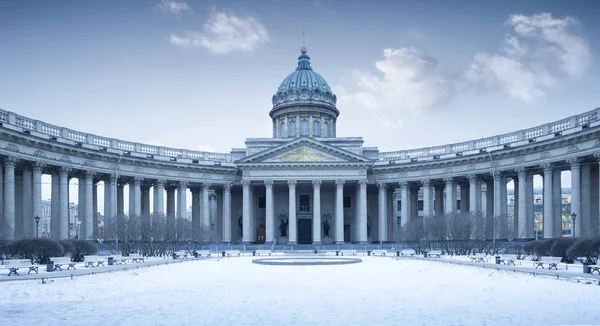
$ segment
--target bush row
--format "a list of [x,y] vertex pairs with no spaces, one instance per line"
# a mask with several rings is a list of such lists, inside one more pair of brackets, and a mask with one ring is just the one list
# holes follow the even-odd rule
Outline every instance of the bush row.
[[546,256],[561,257],[563,262],[570,263],[577,261],[588,264],[594,265],[597,263],[600,252],[600,238],[551,238],[549,239],[537,240],[528,242],[523,245],[523,249],[526,254],[538,257]]
[[97,248],[93,241],[78,240],[74,239],[70,240],[57,240],[45,238],[36,238],[32,239],[24,239],[0,243],[0,259],[29,259],[34,263],[44,264],[49,262],[51,257],[70,256],[73,262],[82,262],[85,255],[89,255],[96,254]]

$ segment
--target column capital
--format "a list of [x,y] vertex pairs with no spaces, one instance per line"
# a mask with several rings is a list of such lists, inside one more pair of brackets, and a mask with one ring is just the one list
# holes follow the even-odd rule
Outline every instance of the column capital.
[[85,178],[89,179],[93,179],[96,175],[96,171],[88,170],[86,171],[85,172]]
[[570,157],[566,159],[567,163],[571,166],[572,170],[574,168],[579,168],[581,165],[581,158],[577,157]]
[[73,170],[71,168],[67,167],[60,167],[59,171],[59,175],[62,177],[68,177],[69,173]]
[[134,176],[133,181],[134,186],[140,186],[142,182],[145,179],[142,177],[135,177]]
[[494,180],[498,179],[502,177],[502,172],[497,170],[490,172],[491,177],[492,176]]
[[211,185],[211,183],[203,183],[202,186],[203,191],[208,191],[210,189]]
[[191,186],[190,191],[192,194],[193,195],[199,195],[201,191],[201,188],[197,187],[192,187]]
[[7,156],[3,158],[3,163],[5,167],[12,167],[14,168],[19,160],[16,157],[12,156]]
[[274,183],[274,181],[272,180],[264,180],[264,183],[266,187],[272,187]]
[[209,193],[209,200],[211,200],[216,201],[217,197],[216,193]]
[[470,184],[471,183],[476,183],[478,180],[478,175],[476,174],[469,174],[468,173],[467,178]]
[[226,192],[230,192],[231,190],[231,184],[227,183],[229,184],[224,184],[223,186],[223,190]]
[[379,182],[377,183],[377,187],[378,187],[380,191],[386,190],[387,188],[387,184],[383,182]]
[[455,182],[454,181],[454,178],[452,177],[444,177],[443,180],[446,184],[451,183]]
[[248,180],[245,179],[241,181],[241,184],[244,186],[250,186],[251,182],[252,181]]
[[343,187],[345,183],[345,180],[343,180],[339,179],[335,181],[336,186],[339,188],[339,187]]
[[164,188],[165,183],[166,185],[167,180],[165,179],[158,179],[155,181],[155,185],[160,186],[162,185]]
[[600,152],[596,152],[592,155],[594,155],[595,159],[600,161]]
[[42,170],[46,167],[46,163],[37,161],[35,161],[31,163],[32,169],[35,172],[42,172]]
[[187,188],[189,184],[189,182],[187,181],[179,181],[179,188],[186,189],[187,189]]
[[321,180],[314,180],[312,181],[313,187],[317,188],[321,186],[322,182]]
[[527,169],[524,167],[519,167],[515,169],[515,172],[520,176],[518,177],[525,176],[527,172]]
[[293,188],[294,186],[294,189],[297,184],[297,180],[288,180],[287,183],[290,188]]
[[367,182],[367,180],[365,179],[360,179],[362,180],[358,180],[358,182],[359,186],[364,187],[362,186],[366,186]]
[[431,180],[429,179],[423,179],[420,181],[424,188],[425,187],[429,187],[431,184]]
[[399,183],[400,187],[404,190],[404,189],[408,188],[408,181],[400,181]]
[[540,165],[546,174],[547,173],[551,173],[553,171],[554,167],[555,166],[551,163],[544,163]]

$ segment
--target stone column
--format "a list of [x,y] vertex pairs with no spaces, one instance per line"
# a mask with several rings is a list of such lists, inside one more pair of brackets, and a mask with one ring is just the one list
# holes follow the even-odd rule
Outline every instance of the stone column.
[[501,219],[502,213],[502,187],[506,188],[506,184],[503,184],[503,179],[501,174],[498,170],[492,174],[494,181],[494,206],[493,217],[495,221]]
[[92,183],[92,210],[93,214],[92,215],[92,222],[93,234],[95,239],[100,239],[102,235],[100,232],[99,224],[98,207],[98,195],[97,180],[93,180]]
[[111,219],[115,217],[111,211],[112,204],[111,203],[112,196],[111,193],[110,181],[110,177],[105,177],[103,178],[104,186],[104,216],[105,226],[107,221],[107,220]]
[[554,205],[553,210],[553,237],[562,237],[562,205],[561,172],[560,168],[555,168],[553,171],[553,181],[552,179],[553,194],[552,201]]
[[274,241],[275,233],[274,211],[273,190],[274,180],[264,180],[266,193],[265,204],[266,208],[265,215],[265,241],[268,245]]
[[400,213],[401,227],[405,226],[409,219],[409,212],[410,208],[409,201],[409,187],[408,182],[404,181],[402,181],[401,183],[400,181],[401,193],[401,211]]
[[445,183],[446,200],[445,201],[445,210],[444,212],[447,216],[456,212],[456,197],[455,193],[456,189],[456,185],[453,178],[451,177],[447,177],[443,179]]
[[203,227],[207,230],[210,230],[212,226],[211,227],[210,209],[209,196],[209,192],[211,184],[205,182],[202,186],[202,223]]
[[211,228],[213,232],[217,232],[218,228],[217,217],[217,195],[214,191],[209,194],[210,210],[210,222]]
[[164,214],[165,213],[164,204],[164,196],[165,186],[166,180],[162,179],[158,179],[154,185],[155,196],[154,209],[154,214],[160,216]]
[[77,176],[78,182],[77,186],[78,190],[78,217],[81,223],[80,225],[78,237],[80,239],[85,239],[85,231],[87,227],[87,221],[85,220],[86,204],[86,197],[85,176],[85,172],[80,172]]
[[544,170],[543,179],[543,230],[544,238],[552,238],[554,233],[552,219],[553,221],[554,209],[552,200],[553,198],[553,189],[552,185],[553,177],[553,168],[551,164],[548,163],[541,166]]
[[518,176],[518,198],[515,200],[518,200],[518,213],[517,238],[520,239],[526,238],[528,234],[527,229],[528,218],[527,217],[527,202],[528,198],[527,193],[527,172],[525,168],[517,168]]
[[125,217],[124,208],[124,184],[122,183],[118,183],[117,186],[117,196],[116,194],[117,200],[117,215],[121,218]]
[[29,165],[25,165],[22,170],[23,177],[22,182],[22,225],[23,231],[22,233],[24,237],[33,238],[35,235],[35,230],[36,224],[34,219],[35,215],[33,215],[33,181],[32,170]]
[[166,208],[167,218],[171,219],[175,219],[176,214],[174,213],[176,212],[175,205],[175,195],[176,187],[172,186],[168,186],[170,187],[166,187],[167,199],[167,206]]
[[4,188],[4,221],[7,222],[9,228],[11,233],[11,239],[15,237],[16,221],[16,213],[15,182],[15,167],[18,160],[14,157],[9,157],[4,158],[4,177],[5,181]]
[[150,184],[146,183],[146,184],[141,185],[141,214],[144,218],[148,218],[149,217],[151,213],[150,196]]
[[59,237],[61,239],[69,239],[69,207],[68,194],[69,190],[68,183],[68,177],[71,170],[70,168],[62,167],[59,172],[59,180],[60,188],[59,186],[60,209],[59,218],[60,222]]
[[527,182],[526,189],[526,202],[527,206],[526,215],[526,238],[535,238],[535,227],[534,204],[534,190],[533,179],[534,175],[532,173],[528,173],[526,177]]
[[471,214],[476,214],[481,212],[481,189],[477,175],[473,174],[468,174],[469,186],[469,210]]
[[581,169],[581,214],[577,213],[578,214],[576,224],[581,225],[581,233],[576,234],[576,237],[590,237],[596,234],[592,234],[590,231],[594,228],[591,223],[592,218],[592,199],[591,186],[592,182],[591,171],[591,166],[588,164],[582,164]]
[[187,208],[186,195],[187,191],[188,183],[187,181],[180,181],[179,183],[177,196],[178,200],[178,204],[177,217],[180,219],[186,219],[187,217]]
[[[45,168],[45,164],[40,162],[34,162],[32,168],[33,175],[32,186],[32,216],[36,217],[37,216],[41,218],[43,214],[42,213],[42,176],[43,168]],[[38,236],[43,233],[39,226],[33,226],[37,228]]]
[[250,180],[242,180],[243,198],[243,211],[242,234],[242,242],[249,243],[251,238],[250,221],[250,209],[251,205],[250,200],[250,184],[251,184]]
[[468,207],[469,199],[468,197],[469,193],[468,184],[464,182],[459,183],[460,189],[460,210],[461,214],[464,214],[468,212]]
[[378,226],[379,242],[383,242],[387,241],[387,219],[388,221],[387,214],[387,185],[384,183],[377,183],[379,192],[378,195]]
[[288,241],[289,244],[295,244],[297,241],[297,229],[296,206],[296,188],[297,180],[288,180],[289,196],[289,208]]
[[232,235],[231,226],[231,184],[225,184],[223,190],[223,208],[222,212],[223,216],[222,220],[223,226],[223,242],[231,242],[231,233]]
[[141,197],[142,197],[141,192],[141,183],[144,179],[140,177],[135,177],[133,180],[133,197],[134,215],[139,216],[137,217],[141,216],[142,212]]
[[335,180],[336,190],[336,206],[335,215],[336,213],[335,222],[335,241],[338,245],[344,243],[344,218],[343,191],[345,180]]
[[443,186],[438,184],[434,186],[435,198],[434,207],[435,205],[435,215],[440,216],[444,214],[444,190]]
[[429,179],[426,179],[421,181],[421,182],[423,186],[423,216],[426,217],[432,217],[433,215],[433,210],[432,193],[431,184]]
[[359,180],[359,198],[360,202],[359,227],[359,237],[358,241],[361,243],[366,243],[368,240],[368,233],[367,205],[367,180]]
[[409,220],[413,220],[418,219],[418,193],[420,188],[419,185],[414,185],[410,186],[409,187],[409,204],[410,208],[409,215]]
[[576,224],[575,222],[574,236],[578,237],[582,235],[582,227],[581,229],[582,221],[581,198],[581,164],[579,158],[574,157],[567,160],[571,167],[571,213],[577,214]]
[[313,222],[313,244],[321,244],[321,223],[322,225],[321,216],[321,180],[313,180]]
[[82,238],[85,240],[90,240],[94,238],[94,230],[96,226],[94,220],[94,189],[93,178],[95,174],[93,171],[86,171],[86,172],[83,178],[83,185],[85,188],[85,213],[83,217],[79,217],[84,221],[85,221],[84,226],[82,233],[83,234]]
[[200,194],[200,188],[192,187],[190,189],[192,197],[192,230],[194,239],[199,240],[204,240],[199,237],[205,233],[200,231],[201,229]]

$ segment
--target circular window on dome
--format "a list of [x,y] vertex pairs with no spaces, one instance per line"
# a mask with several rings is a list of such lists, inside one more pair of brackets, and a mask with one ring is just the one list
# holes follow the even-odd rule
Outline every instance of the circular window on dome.
[[319,97],[320,99],[320,95],[321,95],[319,91],[315,91],[313,94],[313,97],[318,99]]
[[294,91],[289,91],[288,93],[288,97],[291,98],[294,96]]
[[330,98],[330,93],[328,92],[326,94],[325,92],[325,97],[328,101]]
[[308,91],[304,89],[304,90],[301,91],[301,96],[304,98],[308,97]]

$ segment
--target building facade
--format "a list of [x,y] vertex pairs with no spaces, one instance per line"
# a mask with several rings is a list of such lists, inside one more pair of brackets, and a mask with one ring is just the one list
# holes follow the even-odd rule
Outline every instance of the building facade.
[[283,80],[272,99],[272,138],[248,138],[245,148],[234,148],[228,153],[213,153],[155,146],[102,137],[53,125],[6,111],[0,111],[0,152],[2,163],[0,204],[3,224],[10,229],[12,237],[29,237],[35,234],[34,216],[42,216],[41,182],[42,174],[52,175],[49,236],[59,239],[73,237],[70,227],[69,179],[78,178],[77,220],[81,221],[77,233],[80,239],[95,239],[99,237],[98,205],[98,183],[104,183],[104,216],[125,216],[125,195],[129,200],[128,214],[142,217],[160,213],[174,219],[188,218],[186,192],[191,191],[191,217],[193,226],[215,229],[221,242],[270,243],[357,243],[393,241],[396,228],[411,220],[461,212],[478,214],[489,220],[508,216],[507,181],[514,180],[512,231],[513,238],[534,238],[535,227],[533,175],[543,176],[543,197],[553,199],[543,201],[543,237],[561,236],[563,232],[560,171],[570,170],[572,174],[571,211],[579,214],[575,229],[576,235],[599,235],[600,185],[598,160],[600,156],[600,109],[511,133],[475,140],[426,148],[381,152],[375,147],[364,147],[362,137],[336,137],[336,127],[340,113],[336,106],[337,98],[323,77],[312,69],[310,58],[303,47],[295,70]]

